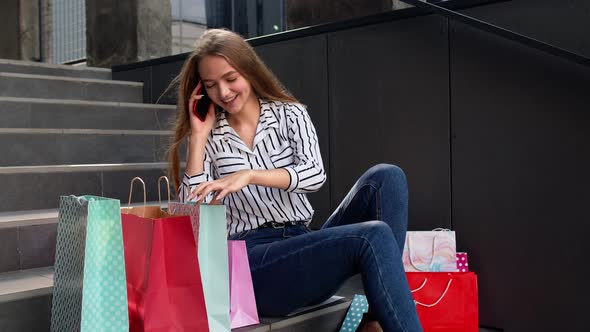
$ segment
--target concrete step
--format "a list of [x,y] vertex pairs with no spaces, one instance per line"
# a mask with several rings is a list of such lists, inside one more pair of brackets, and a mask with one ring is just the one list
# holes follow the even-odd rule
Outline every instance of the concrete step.
[[44,98],[51,99],[68,99],[79,100],[123,102],[140,103],[143,101],[143,83],[82,78],[58,77],[54,76],[0,72],[0,97]]
[[152,130],[118,130],[96,129],[58,129],[16,128],[0,128],[0,139],[3,143],[0,147],[0,167],[48,165],[133,163],[146,163],[162,161],[166,160],[165,154],[172,133],[168,131]]
[[[158,201],[157,186],[157,178],[163,175],[167,175],[167,163],[139,163],[137,164],[110,164],[88,165],[67,165],[24,167],[0,167],[0,181],[5,189],[0,200],[0,212],[52,209],[58,208],[60,195],[95,195],[119,199],[123,202],[128,202],[130,180],[136,176],[142,177],[146,183],[147,197],[149,201]],[[133,202],[142,200],[142,195],[138,189],[134,194]]]
[[[58,208],[52,209],[24,211],[0,212],[0,248],[2,248],[0,263],[0,273],[8,272],[53,266],[55,261],[56,243],[58,215]],[[144,204],[138,187],[135,189],[139,192],[133,197],[140,202],[133,202],[130,206],[141,206]],[[155,201],[148,201],[147,205],[161,205],[164,209],[167,205],[166,199],[162,203]],[[120,200],[122,206],[128,206],[128,198]],[[163,193],[164,200],[167,193]]]
[[[0,238],[2,250],[0,254],[0,272],[4,272],[50,266],[54,265],[55,250],[57,227],[57,211],[52,213],[48,212],[40,213],[36,216],[30,213],[24,215],[16,213],[0,213]],[[42,219],[35,220],[30,218],[36,218]],[[29,219],[21,220],[23,217]]]
[[53,285],[53,267],[45,267],[47,268],[34,269],[4,273],[0,273],[0,331],[7,332],[22,332],[20,331],[34,332],[49,331],[50,327],[51,307],[51,296]]
[[108,80],[112,79],[112,73],[110,69],[102,68],[79,66],[71,66],[25,61],[0,59],[0,72],[5,72],[29,74],[46,75],[68,77],[86,78],[103,79]]
[[172,105],[160,105],[132,103],[72,100],[66,100],[31,98],[0,97],[0,128],[38,128],[95,129],[123,129],[146,130],[167,130],[172,128],[171,122],[175,115],[176,107]]
[[[329,332],[335,332],[339,331],[351,302],[349,298],[343,298],[329,304],[303,311],[295,315],[286,317],[276,317],[270,318],[260,317],[261,324],[269,324],[270,331],[293,332],[324,331]],[[277,301],[280,301],[280,297],[277,297]]]
[[[52,266],[47,268],[31,269],[0,274],[0,312],[8,312],[7,320],[3,320],[0,313],[0,330],[4,332],[37,331],[48,331],[50,325],[51,303],[51,294],[53,290],[53,279],[54,271]],[[350,299],[341,299],[327,305],[307,310],[289,317],[271,318],[260,317],[261,324],[232,330],[236,332],[260,332],[271,331],[294,332],[323,331],[338,331],[350,303]],[[31,321],[29,312],[33,311],[36,319]]]

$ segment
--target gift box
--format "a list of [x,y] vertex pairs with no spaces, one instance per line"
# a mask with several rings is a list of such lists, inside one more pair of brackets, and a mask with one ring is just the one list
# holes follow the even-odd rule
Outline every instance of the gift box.
[[468,260],[468,256],[466,252],[459,252],[456,254],[457,260],[457,271],[460,272],[469,272]]

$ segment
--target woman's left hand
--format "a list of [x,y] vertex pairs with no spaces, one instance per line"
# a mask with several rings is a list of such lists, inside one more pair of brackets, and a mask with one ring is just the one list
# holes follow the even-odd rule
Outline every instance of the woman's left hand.
[[212,203],[216,203],[229,194],[239,191],[250,183],[252,175],[252,170],[241,170],[217,180],[202,183],[198,186],[188,195],[187,200],[192,200],[196,198],[196,202],[201,202],[206,196],[212,192],[217,192],[216,196],[213,198]]

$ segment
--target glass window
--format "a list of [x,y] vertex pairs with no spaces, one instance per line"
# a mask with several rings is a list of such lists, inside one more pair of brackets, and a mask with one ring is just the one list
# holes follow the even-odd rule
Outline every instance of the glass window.
[[205,0],[171,0],[172,28],[172,53],[174,54],[188,52],[192,50],[195,42],[202,33],[207,27],[207,23],[205,7]]
[[82,60],[86,58],[86,21],[85,0],[53,0],[51,9],[52,13],[51,18],[51,22],[46,26],[52,29],[51,63],[64,63]]

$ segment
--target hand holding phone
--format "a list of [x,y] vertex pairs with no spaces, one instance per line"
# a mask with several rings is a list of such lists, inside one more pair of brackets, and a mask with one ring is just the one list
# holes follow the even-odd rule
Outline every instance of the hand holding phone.
[[195,100],[193,107],[193,113],[203,122],[204,122],[208,112],[211,101],[206,92],[206,90],[201,83],[197,90],[196,94],[203,96],[199,99]]

